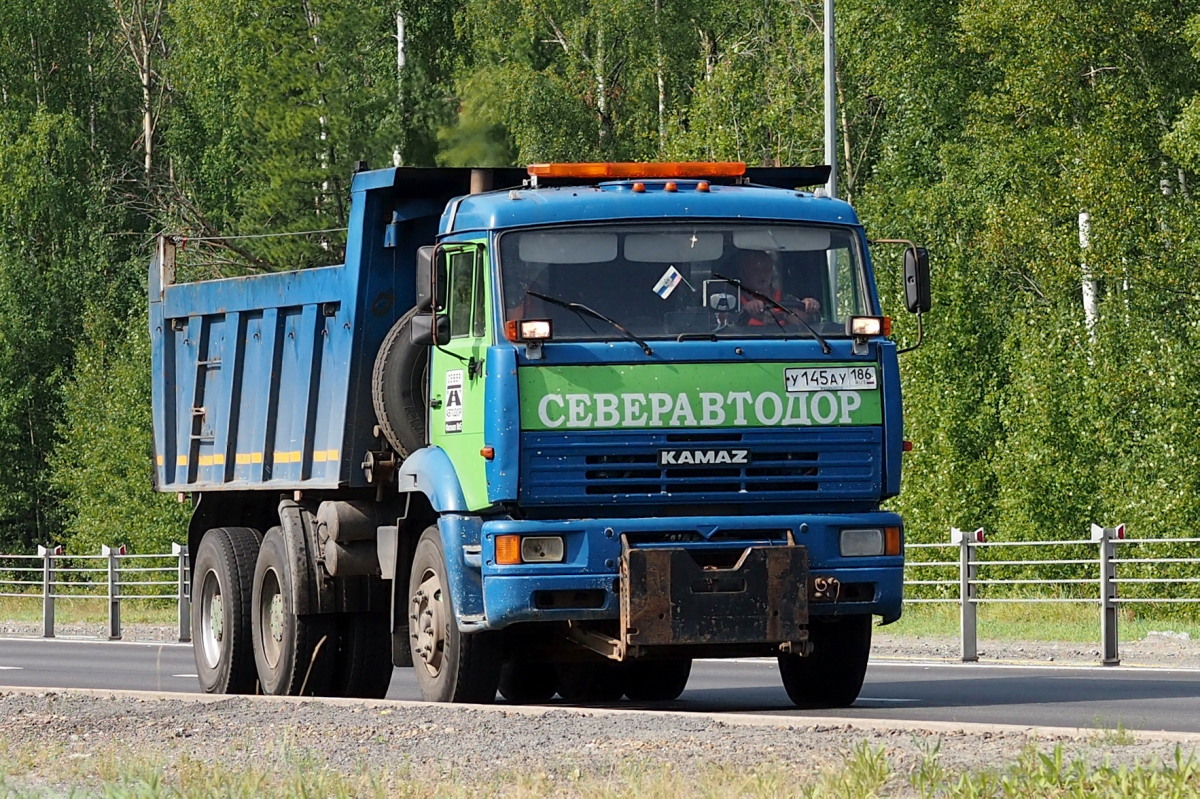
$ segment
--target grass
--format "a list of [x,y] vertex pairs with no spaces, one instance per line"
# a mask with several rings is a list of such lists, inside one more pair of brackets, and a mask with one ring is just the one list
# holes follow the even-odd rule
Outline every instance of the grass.
[[[1077,603],[983,603],[978,606],[978,631],[981,638],[1000,641],[1051,641],[1071,643],[1098,643],[1100,639],[1099,607]],[[959,609],[955,604],[921,604],[907,603],[900,621],[881,629],[882,633],[903,637],[957,637],[959,633]],[[1185,633],[1194,640],[1200,640],[1200,623],[1193,619],[1167,616],[1162,608],[1137,613],[1131,608],[1123,608],[1119,624],[1121,641],[1143,640],[1150,631]],[[174,599],[139,599],[122,602],[122,624],[149,624],[173,627],[177,624],[177,611]],[[57,598],[55,612],[56,624],[107,624],[107,601],[101,597]],[[42,616],[41,597],[32,595],[27,598],[0,597],[0,620],[40,624]]]
[[[978,633],[981,638],[1005,641],[1050,641],[1080,643],[1099,643],[1101,634],[1099,606],[1076,603],[983,603],[978,606]],[[958,638],[960,628],[959,607],[955,604],[909,604],[905,605],[901,620],[880,630],[886,634],[911,638],[941,636]],[[1123,608],[1119,622],[1119,634],[1122,641],[1140,640],[1153,630],[1188,634],[1193,640],[1200,640],[1200,624],[1191,619],[1138,613],[1129,608]]]
[[[177,623],[177,605],[174,599],[167,598],[127,599],[120,605],[122,624],[139,623],[173,626]],[[78,623],[103,625],[107,623],[108,603],[105,597],[60,597],[55,599],[55,625]],[[42,599],[40,595],[31,595],[27,597],[0,597],[0,619],[7,621],[40,624],[42,620]]]
[[960,797],[1183,797],[1200,795],[1200,764],[1177,749],[1170,761],[1117,765],[1096,765],[1066,756],[1061,744],[1047,750],[1031,744],[1013,760],[958,771],[943,764],[940,742],[926,747],[918,763],[899,769],[883,748],[859,742],[840,764],[819,769],[768,761],[747,766],[718,764],[683,770],[674,764],[632,759],[595,771],[571,770],[552,775],[535,769],[422,777],[408,764],[348,763],[335,770],[306,750],[296,748],[251,767],[234,767],[185,753],[165,764],[102,749],[83,756],[48,759],[23,752],[28,745],[6,740],[7,752],[0,756],[0,795],[17,799],[54,796],[148,799],[160,797],[379,797],[421,797],[530,799],[549,796],[600,799],[633,796],[649,799],[705,799],[732,796],[753,799],[772,797],[875,797],[879,796]]

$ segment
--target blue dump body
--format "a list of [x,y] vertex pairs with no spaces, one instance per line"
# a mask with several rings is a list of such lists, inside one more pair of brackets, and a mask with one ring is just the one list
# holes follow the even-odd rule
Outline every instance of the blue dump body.
[[[301,619],[366,612],[390,622],[393,660],[416,659],[427,698],[489,702],[497,677],[440,677],[438,647],[460,646],[455,635],[430,633],[428,599],[445,589],[453,604],[442,612],[459,636],[515,634],[493,660],[521,664],[520,647],[565,642],[611,659],[779,653],[789,696],[809,696],[804,684],[831,680],[841,666],[804,656],[813,646],[852,664],[834,703],[854,701],[865,667],[871,616],[894,622],[902,610],[903,524],[880,504],[899,492],[903,439],[897,346],[882,334],[849,335],[849,321],[882,314],[864,232],[852,208],[839,200],[742,181],[611,181],[578,185],[522,185],[523,170],[492,170],[497,190],[470,194],[471,170],[402,168],[360,172],[353,177],[345,264],[176,285],[173,248],[163,245],[149,268],[156,488],[191,495],[197,503],[188,544],[202,553],[192,593],[199,601],[197,660],[205,690],[235,691],[239,671],[211,614],[228,613],[221,559],[252,565],[261,545],[255,580],[285,552],[297,574],[254,589]],[[734,328],[725,301],[754,306],[752,290],[729,275],[750,250],[770,255],[780,275],[815,263],[827,282],[812,324]],[[384,422],[388,380],[384,354],[421,345],[417,446],[399,446]],[[451,329],[437,346],[399,329],[412,308],[428,315],[428,270],[450,286],[443,319]],[[257,656],[258,679],[272,693],[293,692],[279,668]],[[515,311],[517,269],[527,267],[538,283],[521,284],[525,304],[542,300],[539,311]],[[521,319],[542,319],[553,334],[544,342],[520,337]],[[445,570],[431,566],[424,542],[434,535]],[[370,459],[386,461],[387,469],[364,469]],[[296,642],[295,658],[317,657]],[[838,627],[848,616],[869,626]],[[485,663],[455,667],[490,673]],[[478,683],[481,693],[453,688]]]
[[362,455],[370,448],[375,420],[369,389],[374,354],[392,323],[414,303],[413,256],[418,245],[432,241],[450,188],[443,188],[443,198],[407,199],[400,170],[360,173],[354,179],[345,265],[164,286],[162,256],[155,259],[150,272],[150,325],[152,342],[154,427],[158,488],[165,491],[333,488],[363,486]]

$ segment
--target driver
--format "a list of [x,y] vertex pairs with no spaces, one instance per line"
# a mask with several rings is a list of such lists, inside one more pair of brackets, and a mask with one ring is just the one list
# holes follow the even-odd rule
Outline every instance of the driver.
[[808,323],[820,321],[820,302],[811,296],[801,299],[784,293],[775,269],[774,260],[769,252],[758,250],[745,250],[739,258],[740,280],[745,290],[741,291],[739,324],[748,325],[769,325],[795,323],[795,318],[750,292],[760,294],[793,311]]

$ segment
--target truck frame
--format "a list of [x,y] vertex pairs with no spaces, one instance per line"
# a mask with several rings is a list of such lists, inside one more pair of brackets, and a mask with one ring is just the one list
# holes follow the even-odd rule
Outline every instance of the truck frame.
[[[192,625],[200,685],[208,692],[383,697],[395,666],[413,666],[422,695],[429,701],[492,702],[498,693],[511,702],[678,699],[697,657],[774,657],[791,701],[809,707],[849,706],[859,694],[867,665],[874,616],[889,624],[901,615],[904,523],[880,504],[899,492],[903,437],[896,342],[881,308],[865,233],[850,205],[803,189],[826,182],[828,167],[757,169],[739,163],[539,164],[524,170],[395,168],[355,173],[344,264],[223,279],[177,283],[175,242],[161,237],[149,271],[156,489],[191,499]],[[910,243],[905,250],[906,305],[919,314],[929,308],[928,256]]]

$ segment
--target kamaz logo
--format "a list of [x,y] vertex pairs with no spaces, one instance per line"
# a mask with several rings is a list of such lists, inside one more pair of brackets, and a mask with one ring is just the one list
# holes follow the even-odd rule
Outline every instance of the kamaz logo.
[[658,457],[658,466],[697,466],[739,464],[750,464],[750,450],[744,449],[714,449],[712,450],[659,450]]

